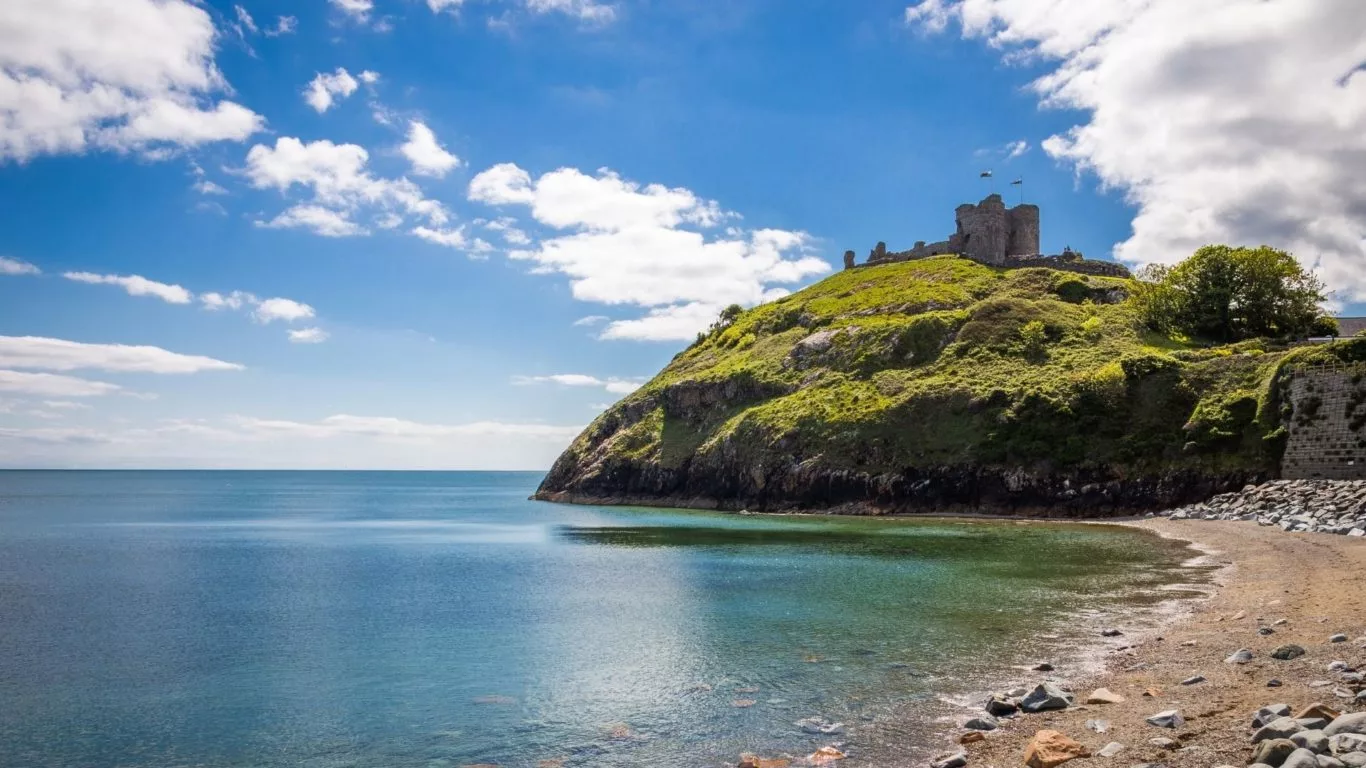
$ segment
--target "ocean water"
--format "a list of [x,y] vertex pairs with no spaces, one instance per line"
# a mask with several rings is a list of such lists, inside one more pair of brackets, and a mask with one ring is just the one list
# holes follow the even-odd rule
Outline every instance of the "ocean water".
[[[1011,677],[1040,657],[1062,661],[1103,622],[1139,623],[1177,586],[1199,577],[1181,563],[1193,554],[1178,543],[1115,527],[994,522],[739,516],[697,512],[564,506],[527,501],[540,476],[530,473],[190,472],[0,472],[0,766],[302,766],[319,768],[424,766],[718,766],[733,763],[741,751],[798,755],[841,741],[852,765],[893,765],[927,747],[954,700]],[[842,736],[807,735],[793,723],[811,715],[846,724]]]

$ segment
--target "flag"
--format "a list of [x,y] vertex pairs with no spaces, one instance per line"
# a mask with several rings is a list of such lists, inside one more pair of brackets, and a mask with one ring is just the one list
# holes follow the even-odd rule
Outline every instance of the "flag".
[[1018,178],[1010,183],[1012,184],[1010,185],[1022,185],[1023,182],[1022,178]]
[[992,171],[987,170],[980,173],[980,178],[988,178],[992,177]]

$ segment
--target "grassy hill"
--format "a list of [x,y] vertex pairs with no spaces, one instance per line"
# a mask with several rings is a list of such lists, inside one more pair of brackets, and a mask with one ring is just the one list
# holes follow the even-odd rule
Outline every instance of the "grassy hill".
[[1202,349],[1144,331],[1127,299],[1131,281],[1037,268],[1003,270],[948,256],[844,271],[783,299],[754,308],[701,336],[646,385],[601,415],[561,456],[537,493],[538,498],[570,501],[669,504],[764,510],[833,508],[837,511],[878,512],[966,506],[1005,510],[1127,510],[1176,503],[1274,473],[1283,442],[1276,373],[1290,355],[1319,354],[1313,350],[1284,351],[1256,342]]

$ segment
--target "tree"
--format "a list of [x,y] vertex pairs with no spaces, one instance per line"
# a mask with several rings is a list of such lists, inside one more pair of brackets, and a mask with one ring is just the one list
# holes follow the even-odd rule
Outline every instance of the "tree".
[[1254,248],[1236,248],[1228,246],[1207,246],[1173,267],[1153,266],[1142,271],[1134,299],[1146,324],[1155,330],[1223,342],[1256,337],[1302,336],[1323,325],[1324,284],[1286,252],[1265,246]]

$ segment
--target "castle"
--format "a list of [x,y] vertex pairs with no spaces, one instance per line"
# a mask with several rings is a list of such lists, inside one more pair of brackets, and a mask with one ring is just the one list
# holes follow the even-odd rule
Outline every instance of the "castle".
[[937,255],[956,254],[990,266],[1009,267],[1047,267],[1086,274],[1120,277],[1130,277],[1129,271],[1118,263],[1089,260],[1067,247],[1062,254],[1051,256],[1040,255],[1040,209],[1037,205],[1023,204],[1007,209],[999,194],[990,194],[978,204],[962,204],[955,209],[956,231],[946,240],[930,243],[918,240],[910,250],[889,253],[884,242],[878,243],[864,264],[856,264],[854,251],[844,253],[845,269],[919,259]]

